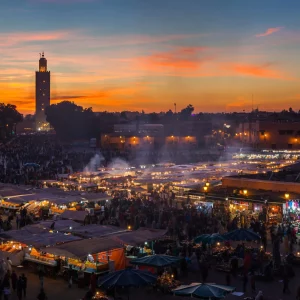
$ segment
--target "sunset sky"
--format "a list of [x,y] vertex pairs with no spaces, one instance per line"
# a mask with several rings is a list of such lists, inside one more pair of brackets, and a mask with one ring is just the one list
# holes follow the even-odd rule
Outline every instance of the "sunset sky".
[[173,109],[176,101],[178,111],[190,103],[194,105],[196,112],[249,111],[252,106],[252,93],[254,107],[264,110],[278,110],[291,107],[300,110],[300,0],[262,0],[245,1],[239,0],[55,0],[0,0],[0,102],[15,104],[23,114],[34,113],[34,99],[35,71],[38,67],[39,52],[45,51],[51,76],[51,104],[63,100],[71,100],[85,107],[92,106],[94,111],[104,111],[142,110],[149,112]]

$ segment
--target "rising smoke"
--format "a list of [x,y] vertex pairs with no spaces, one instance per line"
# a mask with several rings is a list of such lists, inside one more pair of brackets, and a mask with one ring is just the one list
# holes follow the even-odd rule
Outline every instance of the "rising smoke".
[[105,160],[101,153],[98,153],[94,155],[89,162],[85,167],[83,171],[87,173],[89,173],[96,172],[101,166],[103,161]]

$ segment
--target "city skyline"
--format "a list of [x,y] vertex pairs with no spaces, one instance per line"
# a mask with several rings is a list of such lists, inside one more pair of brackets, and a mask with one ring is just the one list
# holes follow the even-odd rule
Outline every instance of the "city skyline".
[[173,110],[176,101],[178,112],[189,103],[194,105],[196,112],[249,111],[253,106],[266,110],[280,110],[290,107],[300,110],[300,94],[299,88],[300,72],[299,50],[300,46],[300,21],[297,15],[300,8],[300,3],[291,0],[288,6],[280,0],[243,2],[236,0],[228,1],[166,0],[162,1],[112,0],[15,0],[13,4],[7,0],[1,2],[0,19],[0,102],[15,104],[22,113],[33,113],[35,105],[35,72],[38,68],[39,53],[44,51],[50,66],[52,86],[51,91],[51,104],[64,100],[69,100],[85,107],[93,107],[94,111],[102,111],[143,110],[147,112]]

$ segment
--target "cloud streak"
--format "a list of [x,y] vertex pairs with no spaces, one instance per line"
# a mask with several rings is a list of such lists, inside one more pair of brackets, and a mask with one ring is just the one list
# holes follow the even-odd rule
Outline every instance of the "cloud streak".
[[257,37],[265,37],[273,34],[274,33],[278,32],[284,28],[282,27],[275,27],[271,28],[268,28],[265,32],[258,34],[254,35]]
[[227,64],[221,67],[224,69],[232,72],[238,75],[251,76],[264,78],[279,79],[289,79],[288,77],[278,70],[270,69],[271,64],[269,63],[260,64],[260,65],[253,64],[231,63],[232,64]]

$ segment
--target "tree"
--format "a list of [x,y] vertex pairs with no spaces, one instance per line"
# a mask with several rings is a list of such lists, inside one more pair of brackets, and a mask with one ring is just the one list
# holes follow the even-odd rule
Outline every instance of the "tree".
[[1,136],[5,138],[11,137],[11,136],[15,134],[16,128],[16,124],[22,121],[23,119],[23,115],[18,112],[15,105],[0,103],[0,120]]
[[90,137],[91,130],[93,124],[94,114],[91,108],[84,109],[83,107],[76,105],[74,102],[64,101],[57,104],[53,104],[47,107],[45,112],[47,117],[47,120],[57,133],[58,137],[67,140],[77,139]]
[[148,116],[150,124],[151,123],[155,123],[159,122],[160,118],[158,114],[153,112],[152,114],[151,112]]
[[189,104],[186,108],[182,109],[180,113],[180,119],[183,120],[188,120],[189,118],[192,114],[194,110],[194,109],[193,105]]

